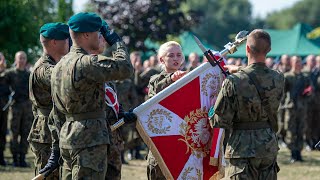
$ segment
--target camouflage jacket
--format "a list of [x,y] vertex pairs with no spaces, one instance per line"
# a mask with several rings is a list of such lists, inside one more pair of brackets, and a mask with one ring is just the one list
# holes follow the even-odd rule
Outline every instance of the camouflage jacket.
[[146,87],[147,87],[151,77],[155,75],[160,73],[160,71],[159,71],[154,68],[149,68],[151,69],[148,69],[144,71],[140,74],[139,73],[138,82],[136,84],[140,86],[139,88],[143,89],[143,91],[144,91]]
[[311,85],[310,73],[304,73],[302,72],[298,74],[293,73],[295,72],[289,71],[291,72],[287,72],[284,74],[285,80],[284,93],[285,91],[284,107],[287,108],[304,108],[305,105],[307,101],[307,96],[304,96],[303,93],[304,89]]
[[120,81],[116,81],[114,82],[117,90],[117,94],[119,103],[120,103],[125,111],[126,111],[139,105],[137,97],[137,94],[135,86],[133,82],[130,78],[127,78],[127,79]]
[[36,63],[33,70],[30,75],[29,82],[30,91],[29,95],[32,103],[34,114],[34,120],[28,137],[28,141],[42,143],[52,143],[50,131],[48,125],[48,120],[49,114],[52,108],[51,87],[51,76],[52,70],[56,63],[51,57],[47,55],[43,55]]
[[139,78],[139,83],[137,83],[141,86],[139,88],[144,92],[145,96],[145,100],[149,99],[148,98],[148,84],[150,80],[150,78],[154,75],[158,74],[162,71],[159,71],[155,68],[151,68],[146,70],[140,74],[138,80]]
[[57,109],[65,115],[66,121],[62,126],[60,132],[60,148],[70,149],[90,147],[92,146],[109,143],[109,135],[105,114],[105,110],[106,106],[104,98],[104,82],[120,79],[124,79],[130,77],[133,73],[133,68],[129,60],[128,54],[125,47],[121,41],[113,45],[117,47],[116,48],[111,57],[100,55],[90,55],[80,47],[71,47],[70,52],[63,57],[55,67],[52,73],[51,83],[53,100]]
[[163,71],[159,74],[153,75],[150,79],[148,87],[148,96],[149,100],[151,98],[158,93],[168,86],[173,83],[171,76],[174,73],[168,73],[164,71]]
[[320,93],[320,69],[318,68],[317,68],[312,72],[311,76],[311,80],[314,88],[314,90],[316,93]]
[[29,100],[29,86],[28,81],[30,73],[26,70],[18,70],[17,68],[13,67],[4,72],[4,77],[7,85],[8,84],[12,90],[13,91],[15,91],[15,95],[13,96],[14,102],[20,103],[18,102],[24,102]]
[[268,117],[267,113],[272,113],[276,115],[283,92],[284,80],[283,74],[277,71],[272,70],[268,68],[262,63],[254,63],[245,68],[247,72],[256,77],[259,82],[261,87],[264,91],[272,110],[270,112],[266,112],[262,106],[260,97],[255,86],[249,78],[244,72],[240,71],[227,77],[224,81],[214,106],[215,112],[213,120],[214,127],[218,127],[232,129],[226,148],[226,158],[247,158],[254,157],[258,158],[277,155],[278,147],[276,133],[270,128],[265,128],[250,130],[242,130],[234,128],[236,124],[243,124],[245,123],[256,124],[256,122],[266,122],[267,125]]

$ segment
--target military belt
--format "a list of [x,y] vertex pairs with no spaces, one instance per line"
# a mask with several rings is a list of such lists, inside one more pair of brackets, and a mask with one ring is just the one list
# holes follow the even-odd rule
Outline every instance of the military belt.
[[41,114],[45,116],[49,116],[49,115],[51,111],[51,109],[37,108],[37,114]]
[[66,120],[69,121],[79,121],[92,119],[105,118],[106,118],[106,116],[105,111],[97,111],[93,112],[89,112],[74,114],[66,114]]
[[233,129],[236,130],[255,130],[260,129],[271,128],[271,127],[268,121],[261,121],[257,122],[251,121],[253,122],[244,122],[234,123],[233,125]]

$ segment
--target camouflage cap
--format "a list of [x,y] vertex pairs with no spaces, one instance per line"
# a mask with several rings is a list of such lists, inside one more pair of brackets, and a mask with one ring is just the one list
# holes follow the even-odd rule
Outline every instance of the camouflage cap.
[[68,23],[70,29],[75,32],[92,32],[99,31],[102,26],[102,20],[97,14],[93,13],[82,13],[84,12],[73,15],[69,20]]
[[40,34],[44,37],[49,39],[62,40],[69,38],[69,29],[68,25],[67,25],[63,23],[46,23],[48,24],[44,24],[40,29]]

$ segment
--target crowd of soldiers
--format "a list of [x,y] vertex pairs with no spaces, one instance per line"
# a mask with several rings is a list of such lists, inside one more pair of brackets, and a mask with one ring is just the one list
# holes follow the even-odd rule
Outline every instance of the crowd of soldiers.
[[[51,69],[69,50],[69,33],[67,25],[57,24],[47,24],[40,29],[40,41],[43,47],[44,54],[30,71],[27,62],[27,54],[22,51],[16,52],[14,63],[11,68],[7,68],[5,57],[0,52],[0,119],[0,165],[7,165],[3,153],[5,149],[8,126],[10,131],[10,150],[12,154],[12,165],[16,167],[29,167],[25,159],[30,144],[32,151],[36,155],[35,164],[38,173],[45,166],[47,160],[56,159],[51,157],[54,152],[55,137],[51,133],[55,131],[46,126],[53,124],[57,126],[57,122],[50,122],[49,116],[59,116],[59,113],[54,113],[51,109],[63,109],[71,129],[73,122],[83,120],[75,120],[77,116],[68,118],[68,114],[73,107],[65,107],[63,103],[59,104],[59,89],[56,90],[57,95],[53,97],[56,103],[54,107],[49,87],[61,86],[62,80],[57,78],[55,82],[50,82],[51,72],[55,75],[62,73],[58,70],[71,66],[61,66],[53,73]],[[269,68],[278,70],[285,74],[285,90],[278,112],[279,137],[281,142],[289,148],[292,156],[289,162],[302,161],[301,152],[305,143],[308,150],[313,150],[315,145],[320,139],[320,121],[316,118],[320,117],[320,56],[310,55],[306,57],[304,66],[301,57],[282,55],[279,62],[267,57],[266,64]],[[110,86],[112,91],[116,91],[116,96],[122,107],[116,111],[129,112],[144,102],[148,97],[148,86],[151,76],[161,73],[163,68],[160,64],[156,55],[151,56],[142,62],[141,55],[138,51],[130,52],[130,61],[134,71],[134,75],[116,79],[101,78],[110,80],[110,84],[106,84],[107,90]],[[146,147],[136,131],[133,123],[124,125],[117,134],[112,132],[113,144],[110,153],[118,153],[115,157],[121,156],[121,159],[112,159],[112,154],[108,156],[108,160],[113,162],[107,168],[114,168],[117,173],[108,175],[121,177],[121,167],[116,164],[127,163],[128,157],[138,159],[144,158],[141,152]],[[191,71],[200,65],[200,59],[198,54],[192,52],[188,57],[187,64],[182,65],[181,70]],[[103,35],[110,45],[117,44],[118,59],[120,55],[125,59],[126,53],[122,52],[123,45],[116,34]],[[78,41],[74,43],[82,44],[77,33],[83,33],[80,25],[76,24],[78,19],[68,25],[74,33],[71,37]],[[63,154],[71,157],[72,153],[68,148],[67,144],[80,147],[81,143],[75,145],[71,142],[66,141],[59,144],[65,144]],[[109,55],[109,51],[100,52],[98,46],[96,51],[92,50],[92,54],[101,54],[105,56],[97,56],[99,62]],[[241,59],[228,58],[227,64],[245,66]],[[111,112],[107,117],[109,125],[115,123],[118,118]],[[97,29],[85,29],[84,32],[94,32],[100,29],[102,25],[98,23],[90,26]],[[62,34],[49,34],[52,27],[60,28]],[[73,86],[80,82],[83,74],[78,72],[77,76]],[[129,113],[122,113],[122,117],[133,119]],[[78,101],[82,103],[88,99],[70,99],[70,101]],[[77,73],[66,70],[62,72],[67,76],[71,73]],[[81,49],[70,49],[74,52],[82,52]],[[43,81],[44,77],[48,79],[47,83]],[[100,152],[100,150],[90,149],[89,150]],[[91,14],[88,19],[93,17],[98,18]],[[102,63],[101,67],[109,65]],[[60,175],[53,173],[52,177]],[[47,129],[39,132],[38,129]],[[201,62],[206,62],[205,57]],[[43,162],[40,157],[45,157]],[[50,42],[53,38],[56,42]],[[40,103],[39,99],[45,100]],[[98,142],[103,144],[109,142]],[[70,174],[63,174],[69,177]],[[114,66],[120,68],[118,64]],[[72,58],[68,56],[63,58]],[[40,66],[44,64],[49,66]],[[38,67],[47,67],[42,69]]]
[[[20,148],[27,149],[27,144],[17,146],[17,136],[21,134],[17,132],[20,126],[25,127],[21,129],[27,131],[22,133],[23,137],[27,137],[33,119],[30,105],[18,106],[21,102],[29,103],[29,96],[28,79],[31,69],[27,67],[27,57],[25,52],[21,51],[16,53],[14,66],[7,68],[5,56],[0,52],[0,72],[2,73],[1,80],[1,119],[1,150],[3,153],[5,142],[5,137],[7,133],[7,123],[8,111],[16,107],[20,109],[18,113],[26,113],[17,118],[13,111],[9,113],[10,121],[9,128],[12,133],[12,145],[11,150],[16,157],[14,162],[18,163],[18,157],[20,153]],[[301,97],[299,99],[291,99],[290,103],[299,102],[299,108],[303,108],[303,110],[298,111],[301,117],[301,127],[298,129],[303,129],[301,137],[304,137],[304,141],[298,142],[307,144],[306,149],[313,150],[315,143],[319,141],[319,136],[320,123],[317,119],[317,112],[320,112],[319,99],[320,88],[317,79],[320,74],[320,56],[308,55],[303,62],[301,57],[295,56],[282,55],[279,62],[270,57],[266,59],[266,65],[270,68],[278,70],[289,75],[292,69],[292,62],[298,60],[299,66],[303,66],[297,72],[307,78],[305,82],[312,86],[312,91],[308,94],[304,94],[300,86],[295,87],[291,86],[287,88],[297,88],[294,93],[298,96],[300,90]],[[155,54],[142,62],[141,55],[138,51],[130,52],[130,58],[131,62],[134,66],[135,71],[135,75],[129,79],[115,81],[119,101],[125,110],[128,110],[138,106],[145,101],[148,90],[147,87],[150,77],[161,72],[161,66],[158,62]],[[145,147],[140,140],[139,135],[135,132],[134,127],[125,125],[121,130],[126,143],[125,144],[126,150],[130,150],[130,155],[137,159],[141,159],[140,149]],[[284,122],[289,120],[289,112],[285,113],[285,109],[290,109],[288,105],[289,100],[284,97],[278,114],[279,121],[279,125],[282,129],[279,135],[282,143],[286,142],[285,137],[288,126]],[[181,68],[189,71],[193,70],[206,60],[200,62],[200,58],[197,53],[191,53],[188,57],[187,65]],[[227,64],[245,66],[245,63],[239,58],[227,58]],[[3,155],[0,153],[1,163],[3,166]],[[13,102],[9,101],[9,96],[13,98]],[[10,102],[10,106],[6,106],[8,102]],[[25,157],[26,150],[23,150],[24,154]],[[21,125],[19,123],[28,123]],[[127,163],[124,158],[123,162]],[[296,68],[295,63],[293,67]]]

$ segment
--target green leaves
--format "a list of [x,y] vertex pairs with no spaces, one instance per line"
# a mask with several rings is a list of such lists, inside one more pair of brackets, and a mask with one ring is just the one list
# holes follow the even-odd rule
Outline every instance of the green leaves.
[[284,29],[288,29],[293,27],[296,23],[300,23],[300,22],[308,24],[314,27],[315,27],[319,26],[320,22],[320,8],[319,10],[320,5],[320,1],[308,0],[303,0],[296,3],[296,4],[289,8],[284,9],[280,11],[272,13],[267,16],[266,21],[268,28]]
[[0,24],[0,51],[3,52],[7,60],[12,64],[14,60],[14,56],[16,52],[22,50],[26,52],[28,56],[28,61],[34,62],[39,57],[42,52],[41,50],[41,46],[39,42],[39,30],[42,25],[46,23],[51,22],[57,21],[64,22],[69,18],[68,16],[72,15],[72,10],[71,13],[65,12],[68,10],[72,7],[72,0],[69,1],[69,4],[64,1],[65,8],[58,10],[66,13],[65,14],[64,19],[57,17],[58,3],[54,0],[40,0],[42,1],[34,0],[8,0],[0,2],[0,15],[1,19]]
[[168,37],[178,36],[183,32],[190,29],[190,28],[195,22],[198,16],[193,14],[196,12],[191,12],[187,10],[181,11],[181,5],[185,0],[174,1],[170,0],[155,0],[149,1],[133,0],[129,1],[125,0],[111,1],[97,1],[93,0],[92,3],[96,5],[98,13],[121,35],[130,49],[146,50],[144,46],[144,41],[148,38],[153,41],[166,41]]

